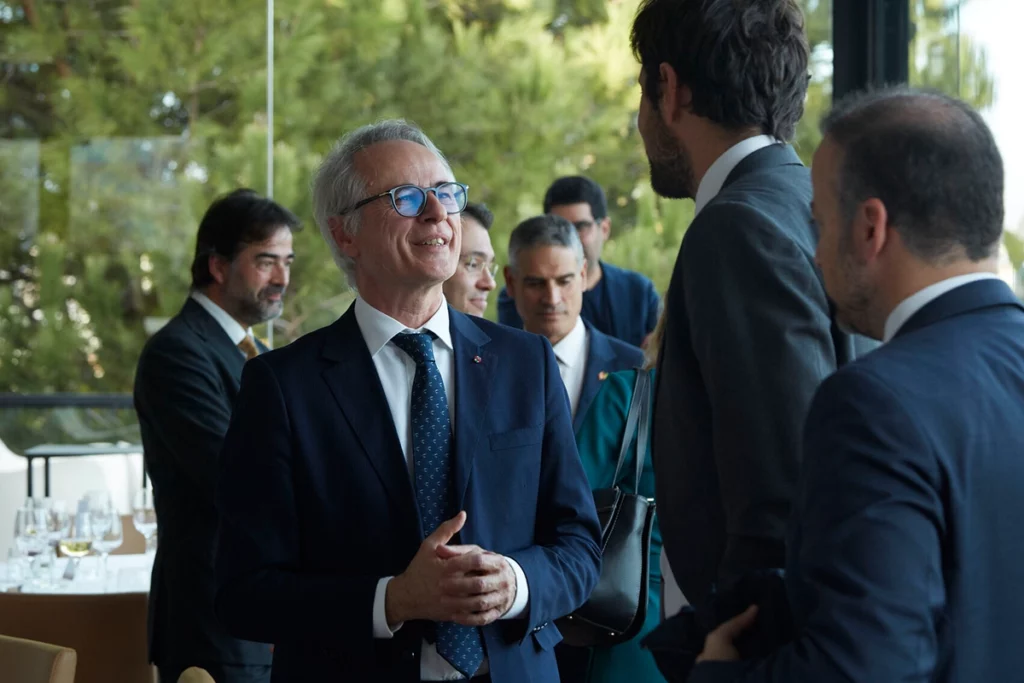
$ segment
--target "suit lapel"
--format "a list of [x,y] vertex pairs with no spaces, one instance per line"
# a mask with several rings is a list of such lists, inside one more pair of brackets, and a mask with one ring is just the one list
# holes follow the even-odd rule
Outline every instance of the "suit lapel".
[[231,341],[227,333],[214,317],[207,312],[198,302],[189,297],[184,305],[180,314],[185,321],[208,345],[213,352],[221,358],[235,379],[236,387],[240,380],[246,358]]
[[454,354],[455,390],[455,421],[453,495],[457,510],[461,510],[472,471],[474,455],[487,422],[485,418],[493,386],[493,381],[499,361],[498,356],[485,348],[490,338],[483,332],[465,315],[449,309]]
[[573,424],[574,433],[579,428],[590,405],[593,401],[600,388],[603,378],[607,376],[607,369],[615,358],[615,354],[603,334],[594,329],[591,325],[587,324],[588,336],[588,351],[583,383]]
[[322,356],[327,363],[322,376],[361,447],[363,454],[370,462],[394,506],[411,516],[420,525],[408,469],[380,380],[355,318],[353,306],[333,325],[326,336]]

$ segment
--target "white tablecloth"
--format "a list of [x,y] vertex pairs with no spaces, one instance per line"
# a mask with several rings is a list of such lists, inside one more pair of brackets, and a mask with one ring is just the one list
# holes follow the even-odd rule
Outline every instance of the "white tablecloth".
[[149,593],[153,554],[128,554],[126,555],[111,555],[108,559],[108,574],[105,581],[99,575],[99,557],[91,556],[81,559],[75,580],[69,581],[61,578],[69,560],[65,558],[58,558],[51,580],[39,583],[25,581],[23,576],[19,578],[17,569],[12,572],[8,564],[0,563],[0,591],[17,590],[27,593],[71,594],[126,593]]

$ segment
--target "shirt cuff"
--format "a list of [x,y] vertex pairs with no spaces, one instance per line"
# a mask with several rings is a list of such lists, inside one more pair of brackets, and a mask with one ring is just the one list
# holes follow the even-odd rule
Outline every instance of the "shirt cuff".
[[402,628],[404,622],[397,624],[393,630],[389,627],[386,617],[386,591],[389,583],[393,577],[380,578],[377,584],[375,594],[373,606],[373,637],[381,639],[391,639],[395,633]]
[[511,607],[500,619],[504,620],[517,618],[523,615],[529,603],[529,592],[528,585],[525,574],[520,566],[516,561],[509,557],[505,556],[504,558],[510,565],[515,575],[516,581],[516,596]]

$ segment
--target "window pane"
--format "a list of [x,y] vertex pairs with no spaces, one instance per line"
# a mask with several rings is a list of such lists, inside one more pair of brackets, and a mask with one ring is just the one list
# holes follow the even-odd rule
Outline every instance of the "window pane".
[[1006,176],[1006,246],[1001,259],[1001,273],[1008,282],[1020,285],[1018,276],[1024,259],[1024,245],[1021,240],[1024,229],[1024,194],[1016,190],[1024,185],[1024,135],[1019,124],[1020,111],[1024,111],[1024,85],[1019,76],[1019,38],[1016,21],[1007,20],[1019,14],[1019,0],[911,0],[911,18],[915,28],[915,35],[911,47],[911,85],[935,88],[963,99],[978,108],[992,130],[1002,154]]
[[161,0],[131,0],[21,3],[0,0],[0,38],[5,86],[0,101],[0,279],[0,390],[26,392],[130,392],[137,358],[147,337],[183,305],[190,282],[189,274],[199,216],[214,196],[241,185],[265,189],[265,16],[259,11],[240,11],[236,3],[165,2]]

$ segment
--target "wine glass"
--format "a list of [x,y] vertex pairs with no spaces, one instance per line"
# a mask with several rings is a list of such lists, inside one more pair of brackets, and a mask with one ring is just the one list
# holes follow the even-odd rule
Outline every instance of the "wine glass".
[[120,516],[116,508],[108,500],[107,504],[89,508],[89,515],[93,533],[92,550],[100,555],[100,579],[106,584],[108,565],[108,557],[111,552],[121,546],[123,541],[123,530]]
[[67,533],[58,542],[58,546],[62,554],[70,558],[68,563],[74,563],[65,571],[65,578],[74,580],[77,575],[77,566],[80,560],[91,552],[94,535],[92,523],[86,501],[79,502],[77,513],[70,518]]
[[146,554],[151,553],[151,540],[157,532],[157,519],[151,489],[144,488],[137,491],[133,500],[133,525],[145,539]]
[[48,549],[47,517],[45,511],[34,507],[24,507],[17,510],[15,522],[15,543],[19,552],[28,558],[31,573],[34,579],[37,570],[36,557]]

